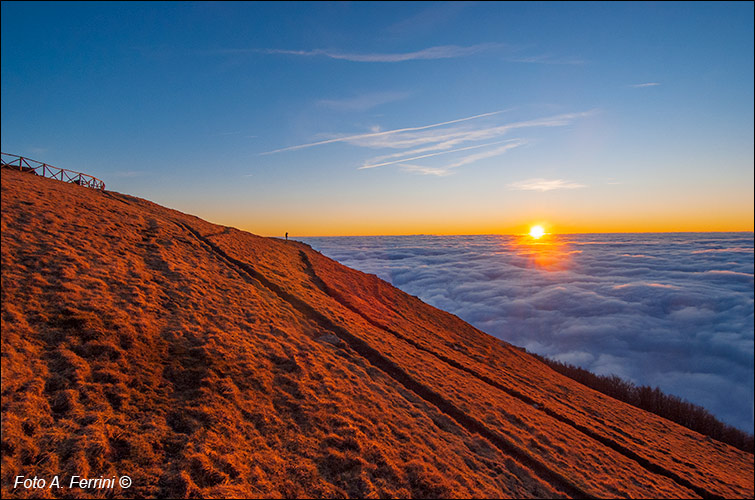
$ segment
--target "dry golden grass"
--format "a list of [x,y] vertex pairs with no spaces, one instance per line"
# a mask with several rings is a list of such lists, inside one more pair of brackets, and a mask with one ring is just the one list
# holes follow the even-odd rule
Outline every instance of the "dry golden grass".
[[[585,497],[753,497],[753,456],[600,394],[559,375],[530,356],[370,276],[344,267],[302,244],[261,237],[218,225],[135,198],[2,170],[2,493],[4,497]],[[15,476],[66,477],[74,474],[91,478],[130,475],[134,484],[126,490],[13,489]]]

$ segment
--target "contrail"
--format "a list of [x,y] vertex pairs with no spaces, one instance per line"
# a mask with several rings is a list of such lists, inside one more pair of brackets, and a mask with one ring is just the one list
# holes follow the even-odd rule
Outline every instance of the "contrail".
[[363,165],[357,169],[366,169],[410,161],[446,154],[480,148],[502,143],[510,140],[505,141],[499,141],[478,145],[465,147],[461,148],[418,156],[407,158],[377,164]]
[[494,115],[502,113],[509,110],[498,110],[500,111],[491,112],[454,120],[424,126],[407,128],[371,133],[343,137],[316,142],[292,146],[271,151],[260,153],[260,155],[267,155],[287,151],[296,150],[326,144],[364,138],[382,136],[396,133],[421,130],[437,127]]

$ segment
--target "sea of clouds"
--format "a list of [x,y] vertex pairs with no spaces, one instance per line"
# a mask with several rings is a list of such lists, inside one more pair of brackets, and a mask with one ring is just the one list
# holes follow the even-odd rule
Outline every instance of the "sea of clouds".
[[527,236],[399,236],[302,238],[304,242],[345,265],[377,276],[434,306],[450,312],[490,334],[528,350],[602,374],[616,374],[639,385],[659,386],[663,390],[705,407],[723,421],[753,433],[754,355],[753,287],[754,256],[753,233],[702,233],[654,234],[612,234],[551,235],[537,241]]

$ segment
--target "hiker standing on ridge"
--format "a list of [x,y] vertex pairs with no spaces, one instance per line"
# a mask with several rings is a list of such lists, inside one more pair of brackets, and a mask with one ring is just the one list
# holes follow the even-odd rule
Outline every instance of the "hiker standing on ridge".
[[286,242],[288,239],[288,231],[287,233],[286,231],[285,236]]

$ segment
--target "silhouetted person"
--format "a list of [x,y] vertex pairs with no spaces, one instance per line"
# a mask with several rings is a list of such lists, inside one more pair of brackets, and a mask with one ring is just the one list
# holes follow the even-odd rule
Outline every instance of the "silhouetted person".
[[285,236],[286,242],[288,239],[288,234],[286,231]]

